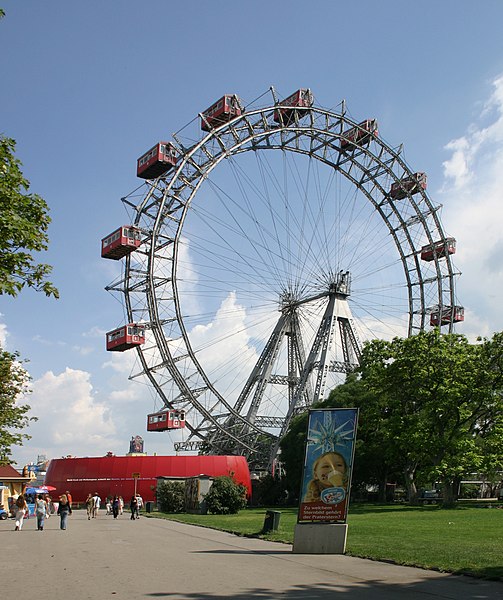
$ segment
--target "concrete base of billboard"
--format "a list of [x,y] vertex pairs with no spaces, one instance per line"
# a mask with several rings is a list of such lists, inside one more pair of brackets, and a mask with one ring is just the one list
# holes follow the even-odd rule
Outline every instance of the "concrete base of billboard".
[[344,554],[345,550],[348,524],[309,524],[300,523],[295,526],[294,535],[294,539],[292,551],[299,554]]

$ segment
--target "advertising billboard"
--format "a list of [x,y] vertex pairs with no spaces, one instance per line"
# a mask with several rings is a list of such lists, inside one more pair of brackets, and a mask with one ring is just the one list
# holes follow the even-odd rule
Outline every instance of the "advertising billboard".
[[309,411],[308,431],[306,445],[303,475],[298,518],[298,523],[345,523],[347,514],[354,455],[354,444],[356,436],[358,409],[314,409]]

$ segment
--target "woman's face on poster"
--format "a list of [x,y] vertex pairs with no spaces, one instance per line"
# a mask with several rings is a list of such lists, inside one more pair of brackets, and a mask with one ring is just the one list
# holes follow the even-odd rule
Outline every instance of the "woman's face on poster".
[[318,460],[314,470],[314,477],[319,480],[324,487],[341,486],[346,470],[345,462],[342,456],[336,453],[330,453],[323,456]]

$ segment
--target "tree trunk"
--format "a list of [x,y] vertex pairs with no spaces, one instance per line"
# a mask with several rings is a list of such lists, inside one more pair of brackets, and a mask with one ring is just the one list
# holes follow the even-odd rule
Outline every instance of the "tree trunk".
[[455,505],[457,498],[458,500],[459,487],[461,479],[458,477],[449,482],[445,482],[443,486],[443,506],[447,508],[452,507]]
[[379,483],[378,496],[378,501],[381,503],[385,503],[387,500],[386,496],[387,482],[387,473],[386,473],[381,476]]
[[406,485],[408,502],[411,504],[418,504],[418,495],[417,488],[415,482],[415,467],[410,466],[406,466],[404,470],[405,484]]

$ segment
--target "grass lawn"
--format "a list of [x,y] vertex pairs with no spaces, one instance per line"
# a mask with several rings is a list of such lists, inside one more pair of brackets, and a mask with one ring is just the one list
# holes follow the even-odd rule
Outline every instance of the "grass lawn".
[[[351,506],[348,518],[349,524],[346,553],[355,556],[456,573],[463,573],[485,578],[503,578],[502,536],[503,532],[503,510],[495,508],[458,507],[454,509],[443,509],[439,507],[414,507],[403,505],[367,505]],[[202,515],[153,513],[152,516],[223,530],[241,535],[259,536],[272,541],[292,543],[297,510],[290,508],[281,508],[280,530],[265,535],[261,534],[266,508],[242,510],[238,515]]]

